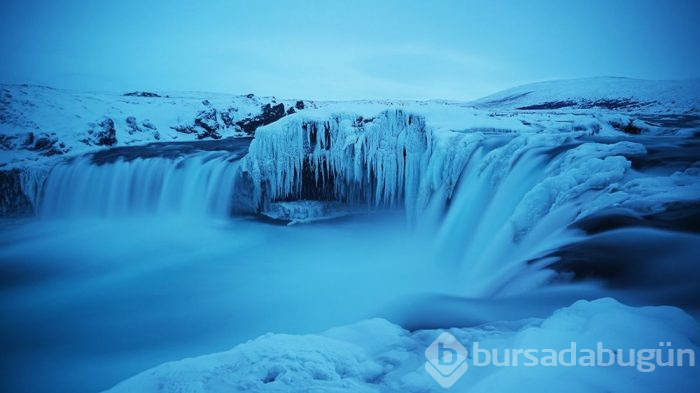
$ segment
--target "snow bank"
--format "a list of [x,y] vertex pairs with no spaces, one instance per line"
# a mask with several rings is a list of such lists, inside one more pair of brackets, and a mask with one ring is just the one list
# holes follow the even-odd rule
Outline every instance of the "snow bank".
[[[242,391],[269,392],[321,391],[326,392],[441,392],[445,390],[425,371],[425,350],[444,330],[407,331],[384,320],[374,319],[316,334],[299,336],[278,334],[268,334],[238,346],[230,351],[168,363],[142,373],[115,386],[110,392],[189,392],[193,393]],[[469,350],[467,373],[454,385],[455,391],[485,392],[522,390],[527,391],[557,392],[563,389],[579,392],[648,392],[697,389],[700,385],[695,367],[658,367],[652,372],[642,373],[637,368],[615,364],[611,366],[522,366],[523,357],[519,366],[475,365],[472,343],[478,342],[479,348],[497,352],[502,357],[505,349],[537,349],[542,359],[544,349],[564,350],[574,341],[578,349],[595,349],[599,341],[605,348],[625,350],[658,349],[660,342],[671,342],[673,348],[698,350],[697,341],[698,324],[681,310],[669,307],[631,308],[611,299],[591,301],[579,301],[543,320],[533,319],[473,328],[456,328],[448,330]]]

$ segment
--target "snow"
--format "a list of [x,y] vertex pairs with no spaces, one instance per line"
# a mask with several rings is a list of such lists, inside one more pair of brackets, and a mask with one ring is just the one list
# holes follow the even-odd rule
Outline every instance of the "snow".
[[[700,79],[660,81],[613,77],[590,78],[549,81],[524,85],[509,89],[477,100],[472,103],[475,107],[502,110],[509,110],[548,103],[570,101],[580,105],[587,102],[593,102],[623,100],[629,100],[636,103],[625,109],[633,113],[654,113],[658,114],[667,112],[682,113],[687,112],[698,113],[700,109]],[[604,105],[587,109],[591,111],[607,111]],[[568,106],[552,110],[560,112],[572,111]]]
[[[45,136],[57,139],[57,145],[62,142],[70,156],[107,148],[96,145],[89,132],[100,127],[99,123],[107,119],[112,119],[116,132],[117,146],[141,145],[161,141],[193,141],[198,139],[197,134],[177,132],[174,128],[185,126],[194,126],[195,119],[203,112],[215,110],[219,133],[224,137],[233,137],[243,135],[238,127],[226,124],[222,116],[226,113],[233,122],[259,115],[264,104],[284,103],[285,108],[294,107],[296,100],[277,100],[273,97],[252,97],[229,94],[174,92],[158,92],[159,97],[127,96],[121,93],[70,91],[30,85],[0,85],[3,100],[0,104],[0,134],[11,138],[11,149],[0,153],[0,167],[52,166],[61,159],[61,155],[44,156],[42,152],[22,147],[32,132],[35,137]],[[202,116],[203,123],[211,121]]]
[[[622,180],[631,167],[630,161],[626,158],[646,154],[646,148],[640,144],[628,142],[619,142],[612,144],[586,143],[565,152],[550,163],[545,170],[545,178],[524,195],[512,218],[516,234],[525,233],[549,212],[579,197],[585,193],[603,189]],[[612,206],[612,203],[600,203],[596,205],[588,204],[588,212],[594,212]]]
[[[444,330],[422,330],[410,332],[381,319],[370,319],[348,326],[335,328],[320,334],[301,335],[267,334],[221,353],[167,363],[137,375],[117,385],[107,392],[189,392],[193,393],[243,391],[268,392],[311,391],[338,392],[441,392],[445,390],[424,371],[425,356],[423,352]],[[595,351],[598,341],[607,349],[638,350],[659,348],[659,342],[671,342],[673,348],[699,350],[696,341],[699,324],[681,310],[670,307],[628,307],[608,297],[593,301],[579,301],[543,319],[532,319],[467,328],[448,329],[470,352],[467,361],[469,369],[454,387],[458,391],[482,392],[522,390],[547,392],[561,391],[562,387],[578,392],[614,391],[619,392],[651,392],[680,389],[687,392],[698,385],[694,367],[656,367],[655,372],[642,373],[636,367],[610,366],[522,366],[475,365],[472,343],[477,342],[480,349],[496,350],[503,362],[505,349],[535,349],[539,351],[536,357],[542,360],[546,349],[563,350],[575,341],[577,350],[588,349]]]

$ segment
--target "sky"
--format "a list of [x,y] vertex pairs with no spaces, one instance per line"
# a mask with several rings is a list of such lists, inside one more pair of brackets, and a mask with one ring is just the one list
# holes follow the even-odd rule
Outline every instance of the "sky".
[[680,79],[700,77],[700,0],[668,0],[434,1],[334,1],[130,0],[0,0],[0,83],[29,83],[76,90],[122,91],[204,91],[329,100],[373,98],[430,99],[473,99],[520,84],[552,79],[600,76],[621,76],[649,79]]

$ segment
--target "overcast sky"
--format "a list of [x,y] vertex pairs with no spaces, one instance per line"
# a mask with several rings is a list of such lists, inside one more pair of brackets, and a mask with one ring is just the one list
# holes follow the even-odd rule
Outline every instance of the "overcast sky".
[[549,79],[610,75],[654,79],[700,78],[700,1],[665,0],[437,1],[303,1],[269,1],[27,0],[0,0],[0,82],[42,84],[62,88],[100,90],[193,90],[270,95],[289,98],[339,99],[370,98],[428,98],[471,99],[519,84]]

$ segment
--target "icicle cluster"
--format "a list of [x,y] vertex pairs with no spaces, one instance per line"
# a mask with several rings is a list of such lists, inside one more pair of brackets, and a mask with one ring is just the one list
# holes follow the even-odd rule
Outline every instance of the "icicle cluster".
[[[312,199],[341,201],[353,205],[366,205],[376,207],[396,207],[403,204],[407,212],[414,212],[426,204],[431,192],[448,184],[450,193],[464,165],[467,149],[459,149],[462,159],[432,154],[435,148],[446,151],[454,149],[456,145],[433,143],[433,131],[426,127],[423,117],[398,110],[384,112],[375,118],[369,119],[347,114],[337,115],[325,121],[310,121],[297,117],[259,130],[242,165],[242,177],[252,179],[252,198],[258,210],[262,210],[273,201],[300,199]],[[434,176],[424,176],[426,170],[432,171]]]

